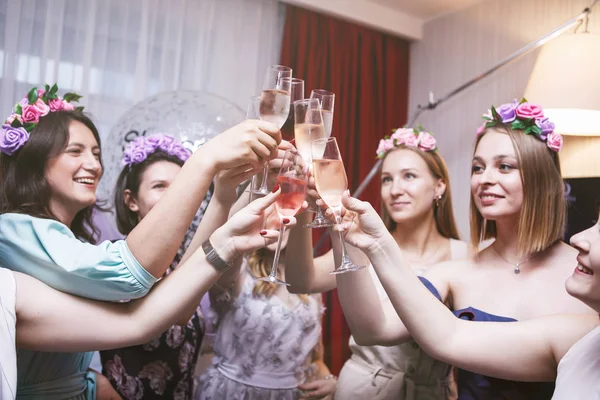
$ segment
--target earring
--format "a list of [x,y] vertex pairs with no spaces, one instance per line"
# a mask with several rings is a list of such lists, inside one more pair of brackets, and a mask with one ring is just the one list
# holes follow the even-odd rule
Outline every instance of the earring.
[[436,207],[439,207],[439,201],[441,200],[442,196],[440,195],[438,196],[437,196],[435,200],[436,201],[435,205],[436,203]]

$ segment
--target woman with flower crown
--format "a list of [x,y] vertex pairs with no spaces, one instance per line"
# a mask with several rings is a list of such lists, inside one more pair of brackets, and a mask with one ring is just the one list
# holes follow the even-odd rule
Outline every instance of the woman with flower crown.
[[[448,173],[444,160],[437,150],[435,138],[427,132],[401,128],[395,131],[391,138],[381,139],[377,154],[383,161],[380,175],[381,185],[382,218],[398,244],[410,259],[411,267],[419,274],[423,273],[429,265],[442,261],[467,258],[467,245],[459,240],[452,210],[452,201]],[[363,338],[353,336],[350,340],[351,357],[344,365],[337,384],[336,397],[347,400],[372,398],[381,399],[433,399],[440,400],[456,398],[456,390],[451,367],[428,356],[414,342],[393,346],[364,346],[356,344]],[[330,274],[335,265],[332,251],[321,257],[311,260],[311,233],[308,229],[297,228],[292,231],[286,261],[288,265],[288,277],[292,291],[324,292],[336,288],[336,276]],[[382,302],[387,308],[391,306],[373,270],[370,266],[367,270],[350,273],[359,279],[369,281],[381,297],[372,301]],[[299,222],[303,223],[307,216],[299,216]]]
[[[15,341],[23,348],[42,351],[80,351],[109,348],[146,342],[173,323],[190,308],[194,309],[207,289],[223,276],[223,272],[212,265],[203,250],[197,250],[171,274],[152,290],[144,298],[125,303],[100,302],[66,294],[55,290],[32,277],[0,267],[0,350],[0,399],[14,399],[17,392],[16,383],[17,379]],[[265,215],[281,193],[277,192],[257,200],[239,212],[210,235],[210,241],[223,261],[231,265],[243,254],[274,242],[278,236],[278,230],[264,230],[263,223]],[[294,226],[294,218],[290,218],[289,227]]]
[[[247,121],[227,131],[210,141],[190,157],[163,198],[125,240],[97,245],[91,244],[95,230],[90,218],[96,203],[96,188],[102,173],[100,137],[92,121],[72,104],[79,96],[67,93],[62,99],[57,95],[58,87],[46,85],[45,90],[32,89],[16,106],[0,131],[0,194],[0,266],[30,275],[61,291],[94,299],[112,301],[142,297],[163,274],[173,258],[216,173],[224,169],[231,169],[238,173],[243,173],[275,155],[280,133],[272,124],[256,121]],[[95,399],[96,375],[86,372],[92,353],[42,353],[19,351],[19,396],[24,399],[42,396],[51,399]]]
[[[189,320],[173,326],[147,343],[131,347],[102,351],[103,372],[123,399],[151,399],[156,398],[187,399],[192,396],[194,371],[204,333],[204,321],[199,303]],[[159,201],[174,181],[190,154],[184,147],[171,136],[163,134],[155,134],[148,137],[141,137],[130,143],[123,155],[123,168],[117,180],[114,200],[118,230],[127,236]],[[232,176],[230,170],[217,175],[215,194],[205,198],[166,274],[173,272],[193,241],[202,243],[213,231],[226,222],[229,211],[236,198],[236,187],[255,172],[254,170]],[[201,215],[206,217],[199,232]]]
[[[565,292],[564,283],[576,265],[576,251],[562,242],[566,217],[566,203],[558,158],[562,138],[540,108],[523,100],[493,108],[484,117],[486,121],[478,131],[472,164],[471,185],[471,233],[473,246],[479,246],[483,240],[495,238],[493,243],[468,260],[448,262],[431,268],[420,278],[424,285],[461,320],[496,322],[525,321],[560,313],[598,314]],[[506,345],[494,348],[493,340],[479,346],[473,335],[452,350],[453,358],[434,350],[438,344],[420,339],[428,335],[431,326],[446,326],[451,325],[452,329],[438,328],[435,339],[445,344],[454,343],[454,327],[469,325],[452,320],[452,325],[439,320],[441,312],[431,312],[420,305],[432,303],[421,286],[406,291],[408,285],[406,257],[393,247],[365,203],[351,201],[346,197],[346,207],[359,211],[359,228],[352,228],[346,239],[367,254],[396,311],[375,306],[376,294],[372,287],[361,282],[357,274],[347,274],[338,277],[338,290],[346,317],[353,333],[366,343],[400,343],[410,338],[409,331],[431,356],[464,368],[458,371],[458,399],[550,399],[554,390],[554,374],[535,372],[532,366],[539,358],[520,361],[526,347],[534,344],[523,330],[506,337]],[[511,328],[498,324],[480,324],[492,331],[505,332]],[[376,227],[381,241],[377,243],[365,239]],[[500,352],[511,362],[495,368],[494,364],[499,362]],[[545,363],[545,372],[556,370],[551,363]],[[488,362],[487,356],[492,353],[498,356]],[[536,325],[532,321],[521,326]],[[474,370],[490,376],[469,372]]]

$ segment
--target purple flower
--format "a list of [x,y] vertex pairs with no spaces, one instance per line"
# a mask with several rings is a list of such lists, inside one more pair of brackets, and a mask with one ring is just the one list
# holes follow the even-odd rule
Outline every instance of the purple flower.
[[10,156],[27,142],[29,138],[29,133],[25,129],[21,127],[15,128],[7,124],[4,124],[0,133],[0,151]]
[[546,117],[541,119],[536,119],[535,122],[536,126],[541,129],[542,132],[540,136],[540,139],[545,140],[549,134],[553,132],[555,128],[555,124],[550,121],[550,120]]
[[147,150],[142,147],[135,147],[127,149],[124,153],[123,160],[123,164],[127,165],[138,164],[144,161],[148,156]]
[[502,105],[496,109],[497,112],[500,116],[503,124],[509,123],[515,120],[516,118],[516,107],[514,103],[507,103]]
[[178,158],[183,161],[185,161],[191,156],[191,152],[189,150],[178,144],[174,144],[171,148],[171,149],[168,153]]
[[158,147],[161,150],[165,152],[169,153],[172,147],[176,142],[174,138],[170,136],[166,135],[161,135],[162,139]]

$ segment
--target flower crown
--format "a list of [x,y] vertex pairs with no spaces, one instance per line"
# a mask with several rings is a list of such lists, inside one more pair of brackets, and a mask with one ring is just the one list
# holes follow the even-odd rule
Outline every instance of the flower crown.
[[168,154],[176,157],[185,162],[191,155],[191,151],[187,149],[173,137],[168,135],[158,133],[160,134],[154,134],[148,137],[141,136],[130,143],[124,152],[122,160],[123,165],[131,167],[133,165],[142,163],[151,154],[157,151],[162,151]]
[[538,105],[527,102],[524,98],[519,103],[515,100],[511,103],[507,103],[496,108],[492,106],[488,113],[484,114],[482,118],[486,121],[477,131],[478,136],[488,128],[499,126],[507,126],[515,130],[522,130],[526,134],[533,135],[538,139],[546,144],[552,151],[559,152],[563,144],[563,138],[559,133],[554,132],[555,126],[544,114],[543,109]]
[[418,129],[398,128],[394,132],[390,137],[387,136],[380,140],[376,153],[377,153],[377,158],[383,158],[387,152],[401,145],[416,148],[422,151],[428,152],[436,150],[436,139],[431,134],[427,132],[419,125]]
[[46,115],[51,112],[64,111],[82,111],[84,107],[75,107],[71,102],[76,102],[82,97],[75,93],[66,93],[62,98],[57,95],[58,88],[55,83],[51,88],[47,83],[44,89],[39,90],[35,87],[30,90],[25,98],[21,100],[15,105],[11,114],[5,121],[0,132],[0,151],[10,156],[25,144],[29,139],[29,134],[37,125],[41,117]]

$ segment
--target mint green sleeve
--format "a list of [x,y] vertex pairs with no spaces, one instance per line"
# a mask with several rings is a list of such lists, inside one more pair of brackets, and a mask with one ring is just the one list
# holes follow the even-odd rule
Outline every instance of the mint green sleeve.
[[146,295],[157,279],[142,267],[130,251],[126,242],[122,240],[113,243],[106,241],[98,245],[85,243],[76,238],[67,226],[55,220],[37,218],[26,215],[9,213],[0,216],[0,266],[32,276],[57,290],[87,298],[108,301],[115,301],[139,298]]

